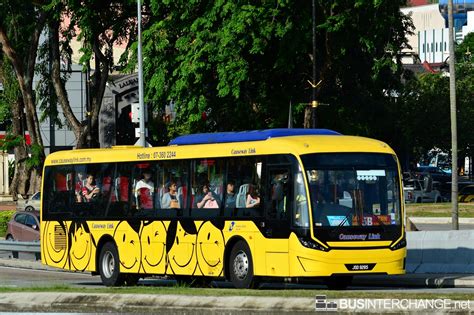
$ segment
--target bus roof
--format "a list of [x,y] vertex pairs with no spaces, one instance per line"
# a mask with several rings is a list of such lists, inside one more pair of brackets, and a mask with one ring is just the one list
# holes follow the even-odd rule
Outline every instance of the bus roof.
[[339,135],[305,135],[283,136],[251,141],[212,143],[189,145],[173,145],[161,147],[122,146],[98,149],[85,149],[58,151],[50,154],[46,157],[45,165],[61,165],[118,162],[133,162],[137,161],[187,159],[213,157],[231,157],[276,154],[289,154],[300,155],[316,153],[351,152],[382,153],[394,154],[393,150],[386,144],[378,140],[363,137]]
[[291,129],[282,128],[278,129],[273,129],[259,130],[236,132],[227,132],[209,133],[193,134],[180,136],[170,141],[168,145],[184,145],[203,144],[222,143],[237,142],[260,141],[274,138],[291,136],[314,135],[341,135],[340,133],[327,129],[303,129],[299,128]]

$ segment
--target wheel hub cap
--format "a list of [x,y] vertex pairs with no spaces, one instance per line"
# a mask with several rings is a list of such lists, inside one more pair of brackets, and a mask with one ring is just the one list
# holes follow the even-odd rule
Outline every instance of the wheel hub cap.
[[102,263],[102,269],[106,278],[111,278],[114,272],[115,268],[115,261],[113,256],[111,252],[106,252]]
[[234,273],[237,277],[240,281],[241,280],[245,279],[248,273],[249,267],[249,263],[248,258],[245,252],[241,251],[235,257],[233,266],[234,268]]

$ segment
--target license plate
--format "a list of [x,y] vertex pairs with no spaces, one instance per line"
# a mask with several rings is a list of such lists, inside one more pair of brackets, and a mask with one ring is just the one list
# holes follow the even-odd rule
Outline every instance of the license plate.
[[346,268],[350,271],[368,271],[372,270],[375,266],[377,264],[345,264]]

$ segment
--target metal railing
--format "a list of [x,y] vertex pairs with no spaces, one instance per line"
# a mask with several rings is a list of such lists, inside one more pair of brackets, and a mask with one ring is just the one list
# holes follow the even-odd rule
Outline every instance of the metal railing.
[[12,253],[13,258],[18,258],[18,256],[20,252],[25,253],[31,253],[35,254],[37,260],[41,259],[40,258],[40,242],[38,241],[33,242],[13,241],[0,241],[0,251],[11,251]]

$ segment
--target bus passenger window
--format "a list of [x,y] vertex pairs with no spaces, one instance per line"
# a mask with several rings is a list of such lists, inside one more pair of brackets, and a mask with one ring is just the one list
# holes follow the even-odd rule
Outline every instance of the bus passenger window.
[[225,200],[225,209],[235,209],[236,207],[236,199],[237,195],[235,191],[235,181],[231,179],[232,180],[228,180],[226,187]]
[[140,209],[144,209],[149,210],[153,208],[154,184],[152,180],[152,174],[151,170],[147,168],[142,171],[141,179],[137,182],[134,189],[138,207]]
[[245,203],[246,208],[257,208],[259,207],[261,202],[259,193],[258,188],[254,185],[249,185],[249,189],[246,196],[246,205]]
[[163,194],[161,205],[162,209],[177,209],[181,208],[180,199],[178,193],[177,184],[175,181],[171,181],[168,185],[168,192]]
[[196,196],[196,197],[194,201],[194,208],[204,208],[211,209],[216,208],[216,209],[220,208],[220,203],[219,196],[214,192],[210,190],[209,185],[208,183],[205,183],[201,185],[200,190]]
[[194,217],[212,217],[219,216],[221,207],[223,204],[224,188],[225,160],[221,159],[199,159],[192,162],[192,187],[193,191],[191,207],[192,207],[191,214]]

